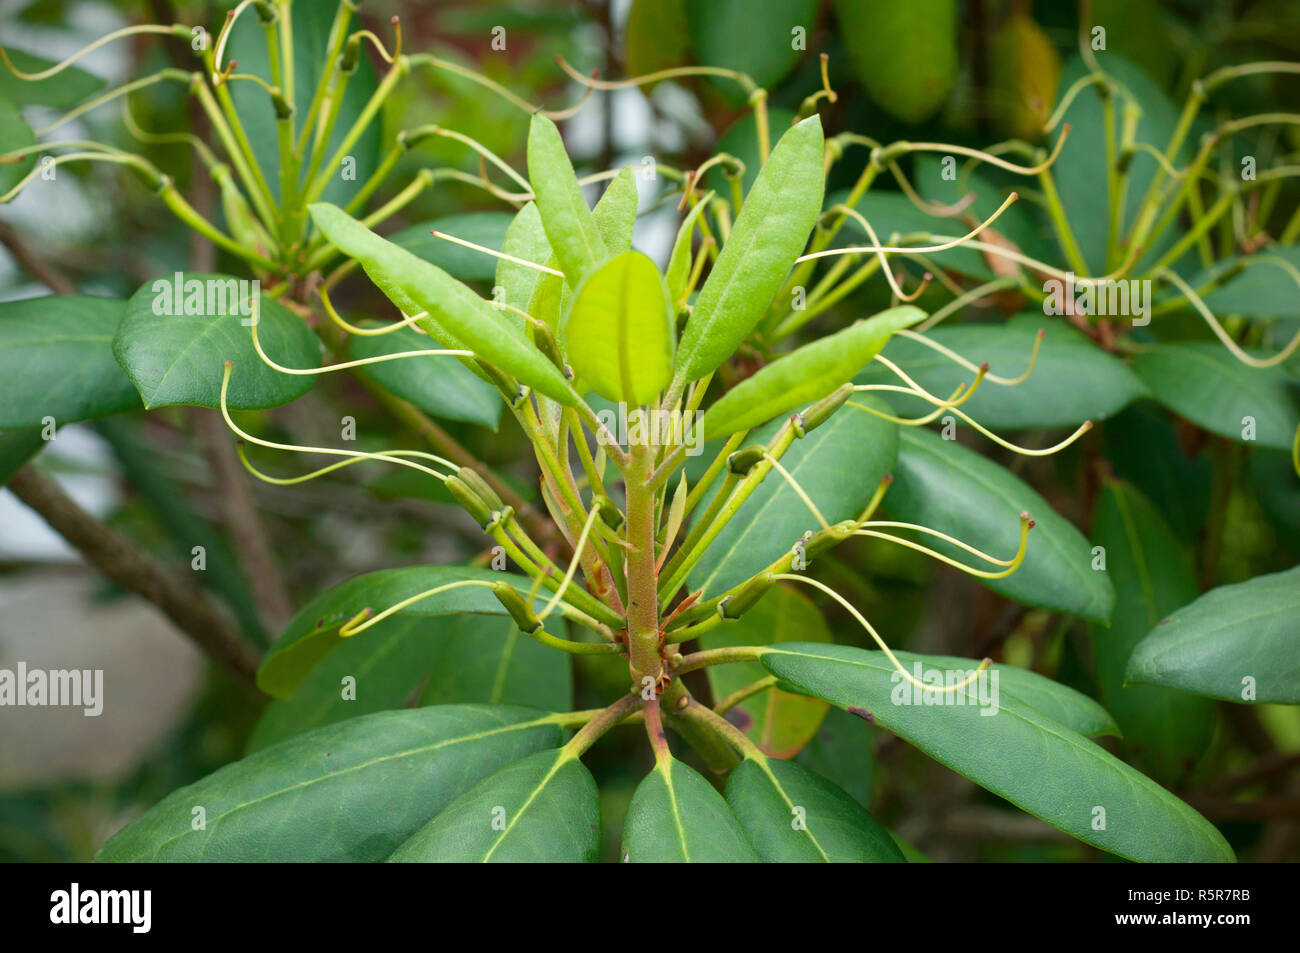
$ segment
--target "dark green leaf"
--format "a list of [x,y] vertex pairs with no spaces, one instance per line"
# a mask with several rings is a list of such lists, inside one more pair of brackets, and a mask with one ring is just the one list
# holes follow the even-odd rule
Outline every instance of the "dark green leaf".
[[[0,154],[4,154],[33,145],[35,141],[35,137],[31,129],[23,119],[17,108],[7,99],[0,97]],[[33,151],[24,158],[0,163],[0,197],[17,185],[35,166],[37,155]]]
[[708,781],[690,767],[672,757],[658,759],[653,771],[638,785],[628,809],[623,830],[622,860],[635,863],[721,863],[756,862],[758,858],[727,803]]
[[730,774],[726,789],[726,800],[764,862],[904,862],[904,857],[889,835],[852,797],[831,783],[792,761],[747,759]]
[[1124,686],[1126,665],[1135,646],[1166,614],[1196,599],[1198,589],[1192,566],[1174,536],[1152,504],[1131,485],[1118,481],[1107,484],[1100,496],[1093,517],[1093,540],[1105,549],[1107,569],[1116,591],[1116,605],[1109,628],[1092,626],[1092,639],[1101,697],[1118,722],[1133,760],[1164,783],[1175,784],[1183,781],[1208,748],[1215,728],[1216,716],[1213,702],[1181,692],[1146,686]]
[[[807,48],[807,38],[815,31],[820,0],[685,0],[685,10],[691,45],[697,61],[704,65],[735,70],[748,74],[759,87],[772,88],[789,73]],[[733,103],[744,103],[746,93],[733,81],[718,78],[715,85]],[[804,39],[803,45],[796,45],[800,28]]]
[[[227,405],[234,409],[256,409],[276,406],[296,399],[312,387],[312,375],[287,375],[266,365],[253,347],[250,315],[253,309],[248,282],[224,275],[181,273],[143,285],[127,303],[126,313],[112,342],[113,353],[148,408],[179,404],[218,407],[225,361],[233,362]],[[259,291],[258,339],[265,353],[279,364],[293,368],[311,368],[319,365],[319,345],[300,317]]]
[[113,357],[111,343],[126,310],[125,300],[79,296],[60,296],[18,300],[0,304],[0,375],[8,398],[0,404],[0,428],[37,427],[47,415],[60,424],[111,414],[139,406],[139,396]]
[[[392,393],[433,416],[479,424],[497,430],[503,404],[498,389],[477,376],[453,356],[434,355],[399,359],[362,366],[357,371]],[[438,349],[445,345],[410,328],[404,328],[398,331],[374,336],[350,336],[347,347],[349,358],[358,359],[418,350]]]
[[1171,687],[1236,702],[1269,702],[1300,705],[1300,566],[1286,571],[1260,576],[1243,583],[1215,588],[1160,622],[1137,646],[1129,660],[1126,681]]
[[[1026,371],[1039,328],[1046,330],[1032,374],[1021,383],[1008,387],[986,380],[961,408],[975,420],[993,430],[1076,426],[1086,420],[1104,420],[1148,392],[1134,372],[1071,327],[1040,315],[1024,314],[1003,325],[973,325],[942,327],[925,333],[927,337],[976,364],[989,362],[990,373],[1014,380]],[[931,393],[948,397],[960,383],[970,384],[976,375],[938,352],[909,338],[893,337],[883,353]],[[901,416],[914,417],[925,413],[933,407],[917,398],[890,393],[889,400]],[[897,377],[883,365],[872,364],[854,380],[859,383],[898,383]]]
[[871,807],[875,760],[872,732],[865,720],[833,706],[827,713],[816,733],[799,753],[795,761],[841,788],[865,808]]
[[434,662],[432,675],[421,697],[422,705],[466,702],[524,705],[545,710],[567,710],[572,704],[573,682],[570,656],[543,645],[524,634],[508,620],[499,617],[459,615],[446,618],[443,624],[452,631],[435,633],[442,647]]
[[[363,716],[301,734],[251,755],[169,795],[146,814],[110,839],[96,858],[101,861],[381,861],[434,814],[483,777],[530,754],[558,744],[560,732],[544,713],[522,708],[482,706],[445,706]],[[203,808],[201,829],[196,808]]]
[[916,123],[927,119],[944,104],[953,85],[958,69],[957,42],[958,14],[956,0],[910,0],[906,3],[864,3],[853,0],[836,0],[834,5],[840,31],[858,74],[873,100],[887,112],[905,122]]
[[[980,703],[981,692],[991,702],[991,675],[943,698],[953,703],[925,704],[935,693],[921,693],[897,678],[884,654],[846,647],[795,643],[766,649],[762,663],[785,683],[844,708],[868,711],[873,720],[959,773],[1086,843],[1131,859],[1147,861],[1232,861],[1234,853],[1218,831],[1184,802],[1018,694],[1010,684],[999,686],[996,707]],[[956,671],[970,671],[975,663],[965,660]],[[944,668],[948,660],[930,663]]]
[[1138,354],[1133,367],[1160,402],[1170,409],[1207,430],[1235,441],[1254,441],[1264,446],[1282,449],[1290,449],[1300,415],[1300,401],[1296,396],[1296,384],[1282,367],[1254,368],[1242,363],[1218,342],[1180,342],[1160,345]]
[[599,800],[594,778],[576,757],[562,749],[539,752],[498,771],[464,794],[401,845],[388,859],[394,862],[592,862],[597,859],[600,842]]
[[[340,627],[368,607],[376,613],[427,590],[468,579],[491,583],[508,580],[526,594],[532,583],[527,579],[491,570],[452,566],[423,566],[373,572],[351,578],[316,597],[295,615],[262,663],[258,673],[258,685],[273,697],[288,698],[319,661],[347,640],[339,635]],[[430,616],[470,613],[505,616],[505,609],[488,588],[481,586],[462,586],[419,600],[401,610],[396,616]],[[352,637],[365,640],[375,630],[369,629]]]
[[[1021,602],[1051,608],[1096,621],[1108,621],[1114,604],[1114,590],[1106,573],[1092,569],[1091,546],[1073,525],[1056,513],[1038,493],[1007,470],[966,447],[920,428],[900,428],[900,443],[895,478],[883,501],[886,509],[894,518],[942,531],[1003,559],[1016,553],[1020,531],[1018,514],[1027,511],[1037,524],[1029,534],[1025,559],[1017,571],[1001,579],[980,581],[993,590]],[[924,537],[922,543],[947,555],[973,564],[971,557],[945,541]]]

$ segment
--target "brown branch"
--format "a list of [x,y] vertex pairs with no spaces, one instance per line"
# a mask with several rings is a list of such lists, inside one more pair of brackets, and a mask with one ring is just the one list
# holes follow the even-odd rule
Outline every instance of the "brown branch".
[[4,245],[22,268],[57,294],[62,295],[73,295],[78,293],[76,286],[52,267],[26,245],[11,226],[0,222],[0,244]]
[[256,693],[255,673],[259,662],[255,654],[205,591],[159,564],[150,554],[82,509],[51,479],[27,464],[9,481],[8,488],[82,554],[86,561],[119,585],[144,597],[158,608],[210,656],[232,673],[243,686]]
[[234,544],[258,609],[258,614],[272,639],[278,635],[293,615],[292,604],[260,516],[255,507],[248,477],[240,463],[228,430],[218,412],[207,408],[190,408],[189,418],[202,449],[212,469],[217,488],[217,502],[227,530]]

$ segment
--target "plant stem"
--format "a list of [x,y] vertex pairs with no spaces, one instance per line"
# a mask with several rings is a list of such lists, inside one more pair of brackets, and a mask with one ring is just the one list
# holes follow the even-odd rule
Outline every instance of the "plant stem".
[[630,458],[626,479],[627,511],[626,540],[633,547],[626,556],[628,596],[627,614],[629,659],[634,682],[638,687],[647,676],[657,681],[662,673],[660,654],[654,511],[655,494],[650,482],[654,460],[653,452],[648,443],[635,443],[630,449]]

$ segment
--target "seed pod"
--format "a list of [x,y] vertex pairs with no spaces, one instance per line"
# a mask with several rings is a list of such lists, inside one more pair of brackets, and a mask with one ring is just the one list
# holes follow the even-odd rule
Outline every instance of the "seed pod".
[[458,471],[458,478],[470,489],[487,505],[490,510],[499,510],[504,508],[504,503],[488,482],[474,469],[462,466]]
[[625,521],[624,515],[612,501],[606,496],[597,494],[592,501],[599,509],[600,516],[603,522],[613,530],[618,531],[623,525]]
[[492,508],[481,498],[464,482],[456,476],[448,476],[444,484],[458,504],[462,506],[480,525],[485,531],[493,524],[497,517]]
[[846,383],[803,413],[794,415],[793,428],[797,438],[801,438],[823,423],[853,395],[855,386],[851,383]]
[[763,597],[776,581],[774,574],[764,571],[743,584],[737,592],[723,599],[718,606],[718,612],[724,619],[734,620],[739,618]]
[[727,457],[727,465],[730,472],[742,476],[747,474],[755,466],[763,460],[766,449],[763,445],[753,445],[734,452]]
[[492,584],[492,592],[505,608],[512,618],[518,628],[525,633],[533,633],[542,627],[543,623],[522,595],[511,585],[502,580]]

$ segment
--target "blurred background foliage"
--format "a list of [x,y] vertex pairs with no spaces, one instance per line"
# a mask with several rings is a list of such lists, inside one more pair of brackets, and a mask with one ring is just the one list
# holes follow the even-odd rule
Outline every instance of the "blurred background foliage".
[[[557,109],[581,95],[555,58],[612,79],[692,63],[744,70],[768,90],[775,133],[821,84],[821,53],[837,99],[818,104],[829,134],[852,130],[879,140],[941,141],[979,147],[1014,136],[1043,143],[1041,128],[1077,58],[1078,8],[1051,0],[622,0],[578,2],[365,2],[358,16],[379,36],[390,37],[389,16],[400,14],[405,51],[428,51],[475,68],[527,100]],[[138,696],[109,695],[104,721],[135,705],[149,716],[136,737],[96,736],[112,755],[92,776],[77,770],[78,752],[92,743],[80,724],[54,739],[41,720],[0,715],[0,752],[21,752],[0,775],[0,860],[88,859],[111,832],[171,790],[303,725],[303,712],[273,707],[266,713],[197,656],[161,663],[145,643],[123,638],[116,662],[144,672]],[[1092,534],[1100,466],[1143,494],[1171,529],[1168,559],[1184,561],[1206,587],[1292,566],[1300,556],[1300,492],[1284,453],[1231,445],[1142,400],[1057,457],[1029,460],[990,453],[1040,491],[1056,510]],[[183,567],[198,542],[210,551],[204,581],[260,643],[269,637],[223,517],[220,486],[206,456],[197,412],[171,408],[69,427],[39,458],[87,506],[169,564]],[[818,564],[897,647],[997,659],[1032,668],[1096,696],[1099,676],[1086,623],[1052,611],[1025,608],[909,551],[858,538]],[[363,466],[293,489],[250,484],[293,606],[355,573],[421,562],[467,561],[483,550],[479,529],[423,481]],[[1105,860],[862,721],[833,711],[800,756],[865,802],[917,855],[936,860]],[[211,256],[136,178],[109,165],[64,166],[57,188],[34,188],[0,211],[0,223],[82,293],[127,297],[142,284]],[[1145,765],[1221,825],[1243,860],[1300,858],[1300,709],[1219,705],[1214,736],[1200,739],[1193,765]],[[1170,103],[1181,105],[1194,79],[1218,67],[1257,59],[1294,60],[1300,50],[1300,14],[1293,0],[1095,0],[1090,20],[1107,25],[1108,47]],[[732,82],[689,78],[594,95],[564,131],[580,175],[654,158],[691,169],[722,149],[756,167],[752,114]],[[125,595],[79,567],[76,557],[6,494],[0,497],[0,664],[11,664],[50,625],[68,628],[66,667]],[[55,61],[105,32],[133,22],[218,24],[231,3],[172,0],[0,0],[0,34],[6,47]],[[470,135],[522,170],[527,114],[469,81],[423,70],[386,103],[382,127],[357,147],[376,151],[400,129],[431,122]],[[414,248],[487,292],[493,268],[471,253],[425,240],[430,226],[498,247],[511,210],[482,190],[449,180],[420,195],[385,232],[407,229]],[[414,445],[413,438],[354,380],[334,374],[297,402],[256,416],[265,437],[334,444],[342,417],[354,416],[361,446]],[[193,68],[185,44],[146,36],[100,50],[80,64],[60,95],[37,94],[0,70],[0,91],[32,120],[47,121],[94,92],[172,64]],[[391,633],[397,662],[366,707],[478,698],[481,680],[439,685],[436,651],[473,652],[478,634],[464,622],[451,648],[431,650],[427,632]],[[78,119],[68,138],[97,138],[146,155],[202,210],[217,202],[185,143],[137,140],[110,106]],[[626,667],[607,659],[542,660],[523,677],[548,684],[537,702],[593,707],[626,689]],[[621,729],[587,759],[602,786],[608,856],[615,857],[622,813],[649,760],[636,730]],[[530,497],[536,487],[523,440],[509,425],[494,433],[452,413],[437,422]],[[206,130],[180,87],[161,83],[131,97],[134,122],[145,131]],[[1232,84],[1218,101],[1231,114],[1297,111],[1300,93],[1295,77],[1253,76]],[[476,155],[453,140],[429,138],[402,158],[381,202],[423,167],[479,171]],[[662,262],[679,219],[674,203],[643,189],[636,244]],[[884,282],[868,282],[821,318],[816,329],[831,329],[889,304]],[[45,295],[47,288],[13,256],[0,251],[0,299]],[[1247,142],[1260,161],[1300,150],[1300,126],[1252,129]],[[79,623],[44,615],[21,599],[37,585],[76,595]],[[1050,237],[1033,218],[1006,220],[1020,247],[1059,261]],[[883,176],[872,189],[869,216],[914,210]],[[1290,179],[1259,231],[1276,236],[1300,198]],[[827,195],[850,188],[868,157],[865,150],[833,167]],[[823,605],[829,637],[859,644],[862,633],[843,614]],[[922,156],[909,169],[928,200],[949,201]],[[351,286],[350,313],[389,315],[382,298]],[[1014,314],[1022,302],[997,298],[972,311],[975,320]],[[184,697],[159,700],[150,680],[188,684]],[[319,676],[323,684],[357,661],[341,651]],[[952,298],[937,282],[918,303],[932,311]],[[0,473],[17,458],[13,434],[0,437]],[[1300,326],[1294,305],[1274,329],[1283,342]],[[1083,197],[1104,187],[1084,172],[1070,186]],[[132,626],[166,627],[141,604]],[[239,261],[219,256],[220,269],[245,275]],[[1205,337],[1203,325],[1186,318],[1187,336]],[[988,173],[1003,193],[1016,182]],[[72,749],[70,759],[48,753],[55,744]],[[690,687],[708,697],[701,672]]]

